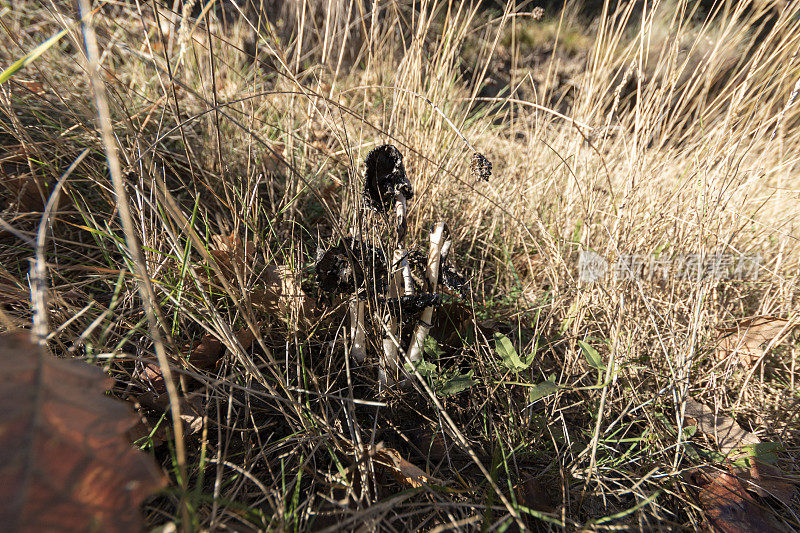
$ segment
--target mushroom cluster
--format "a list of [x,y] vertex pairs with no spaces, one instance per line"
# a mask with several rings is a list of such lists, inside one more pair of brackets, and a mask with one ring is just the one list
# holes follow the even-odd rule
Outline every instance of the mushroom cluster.
[[[380,328],[383,339],[383,351],[380,355],[379,382],[383,386],[393,382],[405,373],[401,361],[415,362],[421,358],[423,344],[430,328],[434,309],[442,303],[442,295],[437,291],[441,285],[465,297],[467,281],[445,262],[451,245],[443,222],[437,223],[430,236],[430,246],[427,257],[418,251],[405,249],[407,204],[414,196],[413,187],[407,176],[400,151],[394,145],[384,144],[370,151],[364,162],[364,183],[363,196],[365,208],[376,212],[394,228],[396,245],[390,262],[379,246],[372,245],[364,238],[346,237],[320,255],[316,264],[317,283],[320,291],[330,296],[336,294],[349,296],[350,326],[350,353],[356,361],[363,362],[366,357],[366,309],[368,304],[372,311],[369,317],[374,327]],[[371,231],[357,231],[353,235],[369,235]],[[405,342],[409,343],[407,350],[401,348]],[[389,222],[390,215],[394,216],[393,222]],[[486,161],[490,173],[491,164]]]

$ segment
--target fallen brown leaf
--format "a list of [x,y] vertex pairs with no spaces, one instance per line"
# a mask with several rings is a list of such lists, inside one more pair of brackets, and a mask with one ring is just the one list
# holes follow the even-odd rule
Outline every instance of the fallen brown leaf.
[[273,140],[270,146],[271,150],[265,151],[263,155],[264,167],[267,172],[272,173],[277,173],[285,169],[282,159],[286,157],[286,147],[285,143],[274,141]]
[[[251,242],[244,243],[236,236],[212,236],[214,246],[209,251],[226,280],[233,285],[238,285],[238,277],[248,281],[251,286],[258,287],[248,291],[249,298],[255,308],[283,317],[291,315],[305,317],[314,316],[315,302],[302,290],[300,275],[288,267],[269,265],[255,269],[255,243]],[[223,290],[217,280],[212,280],[207,277],[204,269],[200,269],[199,277],[218,290]]]
[[[696,420],[698,430],[714,439],[721,453],[727,456],[735,455],[737,451],[742,452],[741,448],[745,446],[753,446],[762,442],[755,434],[746,431],[731,418],[721,414],[715,414],[712,409],[698,402],[691,398],[687,398],[686,416]],[[732,468],[733,472],[743,481],[746,488],[763,497],[770,496],[776,498],[789,507],[795,491],[794,481],[783,473],[780,469],[760,460],[754,447],[747,451],[751,456],[747,458],[750,468]]]
[[188,436],[198,433],[202,428],[205,421],[205,416],[203,410],[203,402],[200,396],[196,395],[190,398],[185,398],[181,400],[180,411],[180,415],[184,428],[184,434]]
[[29,91],[39,96],[43,95],[47,92],[44,86],[40,81],[31,80],[17,79],[16,83],[20,85]]
[[[214,367],[224,353],[225,345],[217,338],[213,335],[205,333],[200,342],[194,345],[191,350],[188,357],[188,361],[196,367],[202,369],[210,369]],[[244,327],[234,334],[239,343],[246,349],[255,341],[255,337],[249,327]]]
[[41,211],[46,203],[50,190],[45,184],[43,179],[28,172],[6,177],[2,180],[2,185],[5,190],[5,196],[8,202],[6,209],[13,209],[17,211]]
[[548,513],[554,511],[558,503],[554,500],[553,496],[546,486],[545,486],[535,477],[531,475],[525,478],[525,480],[514,487],[517,500],[519,503],[530,509]]
[[208,251],[215,260],[222,271],[229,280],[236,279],[237,272],[245,278],[252,274],[252,266],[256,249],[255,245],[252,241],[244,242],[239,238],[233,235],[221,236],[223,235],[213,235],[211,243],[215,246]]
[[150,458],[132,448],[123,435],[137,421],[126,405],[102,394],[113,381],[97,368],[81,362],[52,357],[30,342],[24,333],[0,335],[0,500],[0,523],[5,531],[75,531],[138,532],[144,528],[139,506],[143,499],[164,484],[164,480]]
[[747,491],[737,477],[730,472],[706,469],[692,471],[689,476],[697,492],[699,505],[703,510],[712,530],[721,533],[748,533],[753,532],[770,533],[778,531]]
[[442,484],[442,482],[430,476],[423,470],[406,460],[394,449],[383,447],[379,445],[372,455],[375,462],[387,468],[391,471],[398,483],[409,486],[413,488],[418,488],[430,483]]
[[777,467],[758,460],[754,458],[750,458],[750,468],[742,471],[739,475],[745,482],[745,487],[763,497],[771,496],[782,502],[786,507],[791,507],[793,498],[795,493],[795,481],[789,477]]
[[[764,353],[767,344],[784,331],[781,337],[785,337],[791,328],[784,329],[788,322],[784,319],[772,317],[756,317],[741,322],[732,328],[720,329],[716,349],[717,357],[721,359],[737,355],[742,364],[749,367],[756,363]],[[782,340],[778,339],[776,343]]]
[[715,412],[709,407],[698,402],[691,398],[687,397],[685,415],[697,421],[698,430],[714,439],[721,453],[727,456],[739,448],[760,443],[762,441],[755,435],[746,431],[732,418]]
[[166,389],[166,385],[161,370],[157,364],[147,362],[143,364],[143,367],[134,374],[145,390],[141,393],[134,397],[142,406],[152,409],[163,409],[168,406],[169,400]]

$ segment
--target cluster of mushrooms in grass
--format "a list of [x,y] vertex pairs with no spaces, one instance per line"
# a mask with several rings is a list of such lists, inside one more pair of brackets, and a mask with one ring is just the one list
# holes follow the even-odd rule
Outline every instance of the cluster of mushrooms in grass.
[[[340,295],[348,298],[350,328],[349,335],[349,351],[359,364],[367,358],[367,333],[368,318],[382,339],[379,356],[379,384],[383,387],[407,378],[408,373],[403,363],[415,364],[421,359],[424,343],[432,324],[434,310],[442,302],[441,286],[466,296],[466,281],[446,262],[452,242],[448,237],[444,222],[437,222],[429,236],[429,249],[427,259],[422,253],[405,247],[407,228],[406,218],[408,203],[414,196],[412,185],[406,174],[401,153],[395,146],[386,143],[370,151],[365,160],[363,198],[365,208],[377,214],[380,224],[370,225],[363,216],[352,229],[351,236],[342,239],[322,254],[315,265],[319,291],[331,296]],[[472,172],[485,179],[491,171],[491,164],[477,151],[473,157]],[[481,173],[475,171],[476,163],[480,167]],[[381,227],[386,230],[381,238]]]

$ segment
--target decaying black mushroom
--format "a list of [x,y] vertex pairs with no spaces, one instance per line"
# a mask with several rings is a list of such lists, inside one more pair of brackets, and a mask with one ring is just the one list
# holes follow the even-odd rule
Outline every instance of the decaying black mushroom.
[[441,305],[442,299],[441,294],[435,293],[420,293],[422,294],[406,295],[396,298],[390,298],[380,299],[378,303],[386,306],[390,315],[394,317],[411,317],[420,313],[427,307],[435,307]]
[[339,294],[350,294],[365,287],[365,279],[372,283],[372,279],[378,286],[379,291],[383,292],[387,275],[386,261],[382,251],[366,243],[347,237],[323,253],[316,264],[316,273],[319,289],[328,295]]
[[395,146],[387,144],[375,148],[369,152],[365,160],[365,168],[364,172],[365,182],[363,195],[369,207],[383,214],[387,214],[395,203],[397,195],[401,194],[409,201],[413,196],[412,186],[406,175],[403,163],[403,156]]
[[492,173],[492,163],[482,154],[478,152],[474,152],[471,163],[470,170],[473,176],[484,181],[488,181]]
[[448,264],[440,265],[440,283],[452,291],[456,292],[466,299],[469,294],[467,288],[467,280],[452,267]]
[[[443,285],[448,289],[461,295],[462,297],[467,298],[469,294],[467,288],[467,280],[453,268],[450,264],[445,262],[439,265],[439,283]],[[427,267],[427,258],[420,252],[416,250],[409,250],[405,256],[410,265],[416,269],[424,272]]]

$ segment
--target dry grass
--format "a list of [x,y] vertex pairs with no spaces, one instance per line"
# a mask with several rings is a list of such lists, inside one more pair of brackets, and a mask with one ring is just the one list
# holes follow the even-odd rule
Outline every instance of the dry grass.
[[[260,17],[249,7],[197,3],[176,14],[161,4],[97,3],[90,24],[97,34],[101,66],[96,78],[106,92],[121,171],[113,187],[105,154],[116,151],[101,135],[79,14],[67,4],[0,1],[0,65],[9,65],[64,28],[68,35],[0,87],[3,220],[15,230],[0,234],[0,315],[5,328],[31,326],[29,263],[46,198],[66,169],[87,147],[90,152],[67,178],[47,232],[49,345],[55,354],[94,360],[118,378],[116,394],[139,401],[150,435],[140,439],[173,477],[172,488],[146,506],[151,525],[174,521],[186,529],[356,529],[397,530],[502,529],[515,522],[537,529],[701,529],[703,519],[684,472],[700,462],[687,451],[680,413],[687,394],[736,416],[743,426],[780,445],[779,462],[786,472],[798,473],[797,340],[773,348],[754,372],[714,358],[715,328],[752,315],[777,315],[797,322],[800,246],[800,105],[796,102],[800,65],[800,4],[776,1],[728,1],[709,12],[688,1],[661,2],[642,14],[632,3],[606,9],[585,27],[576,13],[547,13],[543,23],[530,19],[531,6],[499,13],[457,2],[386,2],[373,12],[361,1],[266,2],[277,16]],[[476,384],[453,397],[401,386],[377,391],[378,328],[369,331],[370,356],[363,366],[348,358],[343,309],[314,310],[307,290],[316,250],[359,226],[375,241],[389,242],[375,215],[360,211],[360,163],[370,148],[385,141],[400,147],[417,195],[410,206],[409,239],[424,250],[432,223],[445,219],[452,232],[455,263],[471,279],[472,295],[445,305],[454,318],[431,331],[441,345],[440,374],[473,372]],[[686,280],[585,284],[577,279],[578,252],[587,248],[606,256],[715,252],[762,257],[757,280],[715,283]],[[447,490],[408,489],[387,477],[369,449],[381,441],[446,484]],[[178,389],[169,395],[187,420],[206,421],[176,440],[162,391],[153,380],[162,340]],[[536,353],[531,368],[515,374],[502,365],[490,336],[495,330],[509,335],[521,355]],[[469,176],[470,151],[426,99],[434,103],[495,166],[489,183]],[[221,362],[210,369],[191,364],[187,347],[209,332],[227,347]],[[256,246],[246,261],[225,259],[214,236],[231,234]],[[301,279],[284,280],[286,299],[264,304],[263,289],[276,264]],[[800,508],[771,503],[771,513],[786,529],[798,529]],[[530,477],[545,492],[538,512],[513,487]],[[604,374],[589,366],[578,341],[592,344],[604,362]],[[528,392],[551,375],[560,388],[533,402]],[[251,347],[234,333],[246,330],[257,336]],[[119,222],[127,208],[133,226]]]

